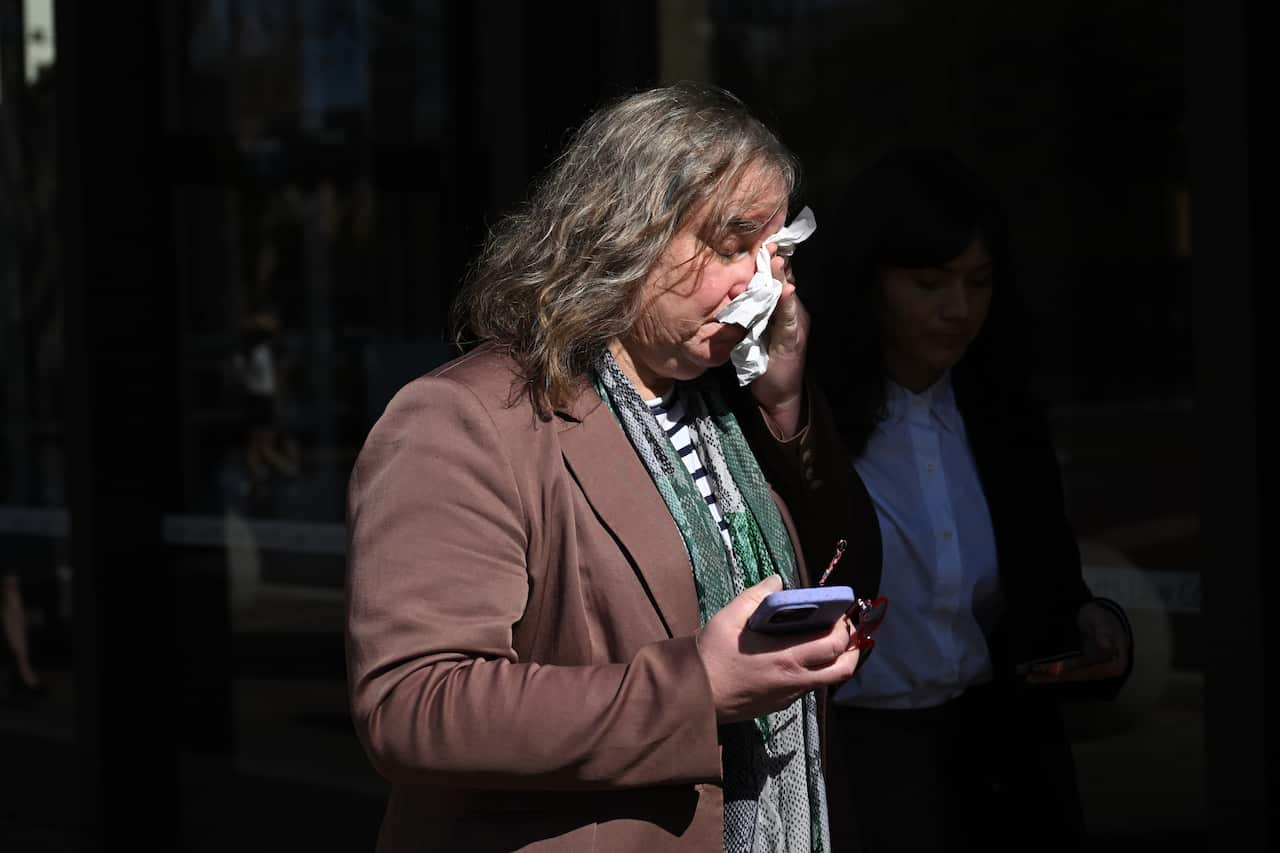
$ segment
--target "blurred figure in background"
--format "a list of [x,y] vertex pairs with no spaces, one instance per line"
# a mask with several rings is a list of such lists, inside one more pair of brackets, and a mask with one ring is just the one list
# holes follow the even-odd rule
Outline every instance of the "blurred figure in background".
[[33,667],[29,652],[26,613],[17,571],[6,571],[0,578],[0,614],[7,651],[13,667],[10,679],[10,689],[13,694],[20,697],[42,696],[46,691],[45,686]]
[[[280,329],[278,314],[270,308],[261,308],[246,315],[241,322],[241,348],[235,355],[234,368],[244,393],[247,427],[245,446],[245,461],[250,491],[262,490],[273,474],[293,479],[299,475],[299,450],[295,441],[279,427],[279,399],[281,381],[276,344]],[[259,293],[267,289],[262,283],[269,280],[275,265],[275,247],[267,241],[260,252],[258,265]]]

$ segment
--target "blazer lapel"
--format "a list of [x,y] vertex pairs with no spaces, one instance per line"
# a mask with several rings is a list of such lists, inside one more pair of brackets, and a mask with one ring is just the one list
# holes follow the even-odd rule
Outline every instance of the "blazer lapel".
[[698,604],[688,554],[669,511],[624,432],[593,389],[587,388],[563,411],[559,437],[565,461],[601,521],[616,537],[644,584],[669,633],[674,637],[692,634],[699,626]]

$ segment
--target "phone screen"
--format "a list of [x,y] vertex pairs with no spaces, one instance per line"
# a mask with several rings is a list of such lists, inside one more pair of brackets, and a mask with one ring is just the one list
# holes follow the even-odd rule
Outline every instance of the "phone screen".
[[1060,673],[1070,659],[1078,657],[1082,654],[1079,650],[1074,650],[1019,663],[1015,668],[1015,674],[1021,676],[1036,673],[1056,674]]

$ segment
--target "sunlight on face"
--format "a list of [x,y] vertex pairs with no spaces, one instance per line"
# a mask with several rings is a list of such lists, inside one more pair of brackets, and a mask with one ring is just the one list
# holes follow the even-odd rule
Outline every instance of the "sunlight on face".
[[645,280],[641,318],[628,334],[615,342],[611,350],[641,395],[651,399],[664,393],[674,380],[692,379],[728,360],[732,350],[747,334],[742,326],[721,323],[714,318],[735,297],[745,291],[756,270],[755,257],[765,238],[781,228],[786,217],[787,189],[780,176],[759,166],[748,169],[739,182],[729,191],[724,224],[708,222],[715,204],[705,203],[676,234]]

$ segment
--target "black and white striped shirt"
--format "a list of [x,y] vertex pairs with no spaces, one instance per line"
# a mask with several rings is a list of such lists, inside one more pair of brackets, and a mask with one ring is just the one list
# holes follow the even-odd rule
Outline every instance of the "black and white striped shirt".
[[707,504],[713,519],[719,528],[727,549],[732,548],[728,525],[722,516],[707,472],[697,451],[696,435],[692,427],[692,418],[674,390],[661,399],[645,401],[661,428],[665,431],[673,447],[682,460]]

